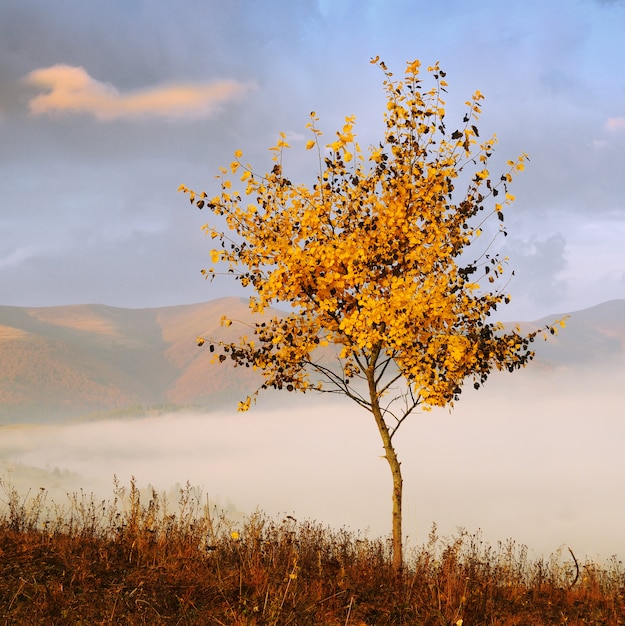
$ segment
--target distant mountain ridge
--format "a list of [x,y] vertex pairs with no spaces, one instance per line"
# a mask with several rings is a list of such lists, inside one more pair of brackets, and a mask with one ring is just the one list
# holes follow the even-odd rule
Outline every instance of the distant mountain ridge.
[[[594,362],[625,357],[625,299],[615,299],[584,309],[568,313],[569,317],[566,321],[566,328],[560,331],[557,336],[541,346],[535,347],[539,359],[559,364],[592,366]],[[558,314],[542,318],[533,325],[543,326],[555,319],[561,319],[566,314]]]
[[[212,363],[208,351],[197,348],[195,340],[199,334],[235,339],[241,331],[237,323],[226,329],[219,325],[222,315],[247,323],[258,318],[250,313],[246,299],[229,297],[198,304],[146,309],[128,309],[99,305],[78,305],[36,308],[0,306],[0,424],[19,422],[45,422],[93,413],[121,411],[134,406],[193,406],[216,408],[227,403],[231,406],[260,384],[260,375],[244,368],[234,369],[227,363],[221,366]],[[625,353],[625,300],[615,300],[572,313],[565,329],[547,343],[536,341],[537,361],[554,366],[565,365],[579,367],[600,359],[621,358]],[[522,326],[540,326],[563,316],[555,315]]]
[[208,352],[197,347],[195,338],[203,334],[234,339],[239,330],[220,327],[220,317],[225,314],[244,322],[251,318],[246,299],[225,298],[201,304],[148,309],[128,309],[97,305],[75,305],[44,308],[0,307],[0,423],[28,421],[49,421],[93,412],[112,411],[135,405],[194,405],[209,407],[238,399],[243,391],[258,383],[259,377],[239,368],[235,377],[229,363],[219,366],[212,363]]

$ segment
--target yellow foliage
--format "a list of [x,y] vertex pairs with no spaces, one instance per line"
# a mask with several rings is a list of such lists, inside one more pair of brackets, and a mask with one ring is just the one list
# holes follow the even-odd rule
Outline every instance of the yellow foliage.
[[250,409],[251,399],[249,396],[244,400],[246,401],[239,402],[238,405],[237,410],[240,412],[245,412]]
[[[255,291],[249,301],[250,311],[261,314],[274,304],[290,305],[292,311],[253,324],[253,338],[242,337],[235,343],[205,339],[218,362],[228,361],[263,373],[263,386],[239,404],[238,411],[246,411],[262,388],[340,392],[373,414],[393,476],[393,564],[396,572],[402,571],[401,470],[392,439],[400,426],[414,410],[454,404],[467,378],[478,389],[493,370],[517,370],[533,358],[531,343],[541,329],[523,336],[521,329],[507,330],[494,317],[499,306],[510,301],[497,284],[503,275],[505,259],[500,259],[492,240],[482,237],[484,221],[494,218],[505,235],[503,207],[515,201],[507,187],[529,158],[523,153],[496,179],[487,167],[497,141],[495,136],[478,144],[482,94],[477,90],[468,102],[462,122],[454,129],[445,118],[445,74],[437,63],[428,69],[435,86],[425,90],[418,60],[408,63],[403,81],[397,81],[378,56],[371,61],[384,72],[387,101],[384,137],[365,157],[355,139],[355,117],[349,116],[324,155],[319,151],[317,178],[312,186],[292,184],[283,170],[284,152],[289,147],[284,132],[270,149],[272,166],[264,175],[240,163],[240,150],[229,168],[233,176],[242,166],[247,206],[223,167],[219,169],[220,193],[207,203],[203,192],[197,207],[207,206],[219,219],[202,229],[220,241],[222,250],[210,253],[213,261],[228,264],[228,274]],[[317,115],[313,112],[306,127],[312,136],[304,148],[308,150],[318,144]],[[196,193],[182,185],[180,189],[194,202]],[[222,317],[222,326],[233,323]]]
[[[312,186],[292,184],[283,171],[284,152],[289,146],[283,132],[271,150],[272,170],[260,176],[248,165],[240,179],[252,204],[243,205],[240,192],[233,190],[225,168],[221,169],[221,193],[206,205],[227,224],[228,234],[208,225],[205,231],[221,240],[223,250],[211,252],[211,260],[227,262],[230,273],[256,293],[250,300],[251,311],[262,312],[275,303],[291,304],[291,313],[255,325],[254,339],[220,345],[237,364],[251,366],[263,373],[266,387],[293,390],[336,389],[371,410],[380,410],[380,398],[400,379],[406,384],[406,416],[419,404],[425,408],[454,403],[466,378],[481,386],[493,369],[517,370],[534,356],[529,344],[537,333],[508,332],[493,318],[498,306],[510,300],[495,284],[504,273],[503,261],[492,250],[492,241],[481,242],[482,223],[495,215],[503,232],[502,206],[515,201],[507,189],[514,173],[522,171],[527,154],[508,162],[509,170],[494,178],[487,167],[496,143],[496,136],[477,144],[482,95],[478,90],[467,103],[467,113],[458,128],[449,127],[441,94],[447,84],[438,63],[427,69],[436,86],[424,89],[419,60],[408,63],[403,81],[396,81],[378,58],[371,60],[384,71],[387,100],[384,138],[364,156],[355,140],[355,118],[350,115],[330,145]],[[333,348],[341,368],[334,368],[312,354],[321,347]],[[307,127],[312,137],[305,145],[306,151],[318,144],[317,116],[312,112]],[[349,385],[354,377],[369,383],[369,395],[361,398]],[[238,150],[230,167],[232,175],[239,169],[242,153]],[[473,168],[473,175],[458,183],[459,174]],[[251,404],[248,397],[238,408],[246,411]],[[494,201],[501,191],[504,204]],[[179,189],[189,194],[195,194],[183,185]]]

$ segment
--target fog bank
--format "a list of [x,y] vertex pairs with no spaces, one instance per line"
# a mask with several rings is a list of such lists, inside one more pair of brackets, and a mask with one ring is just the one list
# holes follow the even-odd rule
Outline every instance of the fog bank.
[[[622,445],[625,435],[621,386],[625,369],[622,362],[613,367],[582,374],[536,369],[494,379],[480,392],[467,392],[452,413],[442,411],[422,412],[404,424],[397,438],[405,485],[405,531],[412,544],[425,542],[432,522],[437,522],[441,535],[452,535],[459,526],[471,532],[479,530],[490,543],[511,538],[528,546],[533,554],[548,554],[566,544],[580,557],[607,558],[613,554],[625,555],[625,503],[620,495],[625,469]],[[390,532],[390,474],[372,417],[348,403],[330,403],[316,395],[293,396],[291,409],[268,409],[261,404],[246,414],[231,412],[205,415],[182,414],[120,422],[108,421],[50,426],[3,426],[0,430],[0,471],[22,491],[46,486],[56,502],[67,502],[66,492],[82,488],[104,498],[112,496],[113,474],[126,486],[133,475],[140,487],[151,485],[165,491],[188,481],[216,503],[249,513],[258,508],[273,516],[288,514],[365,532],[372,536]]]

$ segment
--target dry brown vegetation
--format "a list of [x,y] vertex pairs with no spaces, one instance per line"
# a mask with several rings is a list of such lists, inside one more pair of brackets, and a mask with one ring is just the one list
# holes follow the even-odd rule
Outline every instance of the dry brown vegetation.
[[511,541],[493,547],[462,531],[450,539],[440,539],[433,528],[427,544],[408,553],[402,578],[393,576],[388,542],[364,538],[345,529],[334,530],[314,522],[299,522],[290,517],[276,522],[257,512],[238,525],[217,512],[189,485],[181,489],[174,507],[154,491],[143,496],[132,481],[128,490],[116,483],[113,500],[100,502],[83,493],[74,494],[64,508],[46,501],[46,491],[24,497],[0,480],[0,615],[3,624],[90,624],[329,625],[529,625],[576,624],[611,625],[625,624],[625,574],[621,562],[614,559],[604,565],[588,562],[577,564],[568,552],[545,559],[529,560],[526,548]]

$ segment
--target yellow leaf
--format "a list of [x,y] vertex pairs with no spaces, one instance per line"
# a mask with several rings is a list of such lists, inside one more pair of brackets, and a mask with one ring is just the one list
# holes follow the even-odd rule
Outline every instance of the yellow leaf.
[[215,263],[219,262],[221,255],[219,251],[217,250],[211,250],[211,254],[210,252],[212,262]]
[[[241,412],[245,412],[249,410],[251,402],[251,398],[248,396],[245,401],[241,402],[238,403],[237,411]],[[238,535],[237,533],[237,537],[238,539]]]
[[316,145],[314,140],[309,140],[306,145],[306,149],[309,150],[313,148]]
[[239,159],[241,158],[243,154],[241,150],[236,150],[234,153],[235,158]]

